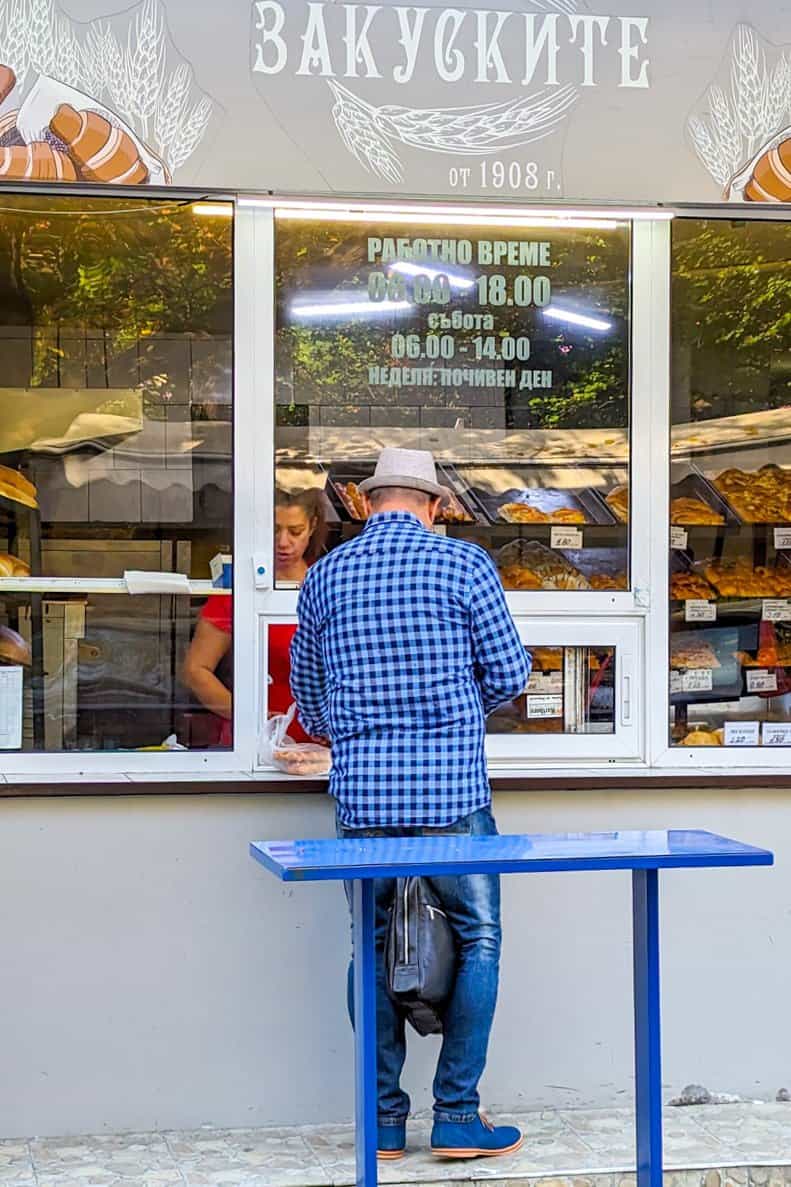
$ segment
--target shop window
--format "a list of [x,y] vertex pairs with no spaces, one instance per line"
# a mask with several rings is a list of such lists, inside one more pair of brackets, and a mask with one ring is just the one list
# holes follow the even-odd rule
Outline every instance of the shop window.
[[670,535],[670,739],[677,746],[746,747],[791,746],[791,334],[787,321],[791,298],[791,225],[782,222],[678,219],[673,225],[672,330],[672,429]]
[[[361,531],[365,514],[358,488],[384,445],[428,449],[434,453],[449,501],[436,529],[478,543],[491,552],[507,590],[612,591],[629,589],[630,229],[626,223],[581,220],[564,227],[487,219],[481,223],[388,216],[322,220],[283,210],[276,216],[276,585],[296,586],[314,556]],[[286,515],[303,526],[301,539],[287,540]]]
[[[224,698],[208,679],[195,675],[197,660],[190,638],[218,632],[197,658],[216,657],[215,675],[229,697],[230,591],[212,592],[212,559],[218,585],[228,586],[233,542],[232,455],[233,347],[232,205],[165,201],[5,194],[0,203],[0,645],[7,642],[0,712],[17,729],[19,680],[7,671],[20,666],[23,688],[22,741],[5,749],[106,750],[157,747],[168,737],[187,747],[230,746],[230,724],[210,711]],[[134,597],[126,577],[134,572],[147,574]]]

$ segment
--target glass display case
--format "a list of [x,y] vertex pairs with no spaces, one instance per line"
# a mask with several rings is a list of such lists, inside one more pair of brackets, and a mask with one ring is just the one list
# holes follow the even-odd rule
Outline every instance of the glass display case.
[[791,747],[791,366],[789,362],[787,321],[790,296],[791,226],[786,222],[682,219],[674,224],[672,240],[672,361],[670,507],[670,654],[669,659],[670,739],[672,747]]

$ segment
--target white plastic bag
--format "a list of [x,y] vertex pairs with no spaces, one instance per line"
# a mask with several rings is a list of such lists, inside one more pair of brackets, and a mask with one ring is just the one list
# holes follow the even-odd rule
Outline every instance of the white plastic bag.
[[331,754],[328,748],[312,743],[297,743],[288,734],[288,729],[294,718],[296,711],[296,704],[292,703],[287,713],[271,717],[265,724],[262,736],[261,755],[262,761],[271,764],[289,774],[306,776],[326,774],[331,766]]

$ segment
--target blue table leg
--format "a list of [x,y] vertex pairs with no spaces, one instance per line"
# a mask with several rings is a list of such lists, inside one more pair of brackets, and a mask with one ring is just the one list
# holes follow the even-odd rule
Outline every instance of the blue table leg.
[[358,879],[352,883],[352,910],[354,966],[355,1065],[356,1177],[357,1187],[377,1187],[377,1061],[376,1038],[376,971],[374,883],[372,879]]
[[658,890],[658,870],[633,870],[633,961],[634,991],[637,1187],[662,1187],[663,1174],[662,1151],[662,1110]]

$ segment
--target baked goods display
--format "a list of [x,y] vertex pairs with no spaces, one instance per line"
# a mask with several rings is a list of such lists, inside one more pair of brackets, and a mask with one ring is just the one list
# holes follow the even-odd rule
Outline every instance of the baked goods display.
[[721,525],[725,523],[725,517],[701,500],[693,497],[678,497],[671,500],[670,509],[670,522],[674,525]]
[[[333,483],[334,488],[349,515],[356,521],[363,521],[367,518],[362,494],[357,483],[350,481]],[[445,500],[436,518],[437,524],[470,524],[475,522],[474,517],[467,511],[453,491],[446,487],[446,495]]]
[[524,502],[508,502],[499,506],[498,515],[504,522],[518,524],[538,523],[571,525],[588,523],[587,517],[581,509],[570,507],[560,507],[548,512]]
[[[552,551],[536,541],[516,540],[502,548],[498,556],[498,564],[504,587],[508,589],[526,589],[530,588],[561,591],[590,590],[591,586],[587,580],[561,553]],[[518,581],[522,584],[508,584],[509,580]]]
[[711,645],[706,640],[690,638],[688,634],[682,639],[671,638],[671,648],[670,667],[676,670],[702,669],[715,670],[722,667]]
[[727,469],[716,476],[713,481],[714,486],[725,498],[739,518],[745,523],[791,523],[791,471],[774,465],[767,465],[756,471],[747,471],[736,468]]
[[38,505],[36,487],[17,470],[4,465],[0,465],[0,496],[21,504],[32,509],[36,509]]
[[605,501],[612,512],[618,521],[624,524],[629,523],[629,485],[624,483],[613,488],[605,497]]
[[791,567],[754,566],[751,562],[743,558],[707,561],[701,568],[705,578],[722,598],[776,598],[791,596]]
[[674,600],[710,600],[715,597],[715,592],[705,579],[697,573],[689,571],[679,571],[671,574],[670,581],[670,597]]

